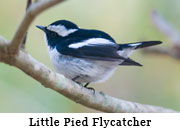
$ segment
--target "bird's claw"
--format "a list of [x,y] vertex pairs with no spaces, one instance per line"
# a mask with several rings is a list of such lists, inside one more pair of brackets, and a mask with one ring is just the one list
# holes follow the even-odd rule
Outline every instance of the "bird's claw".
[[96,92],[94,88],[90,87],[85,87],[85,88],[90,90],[94,93],[92,94],[95,95],[95,91]]

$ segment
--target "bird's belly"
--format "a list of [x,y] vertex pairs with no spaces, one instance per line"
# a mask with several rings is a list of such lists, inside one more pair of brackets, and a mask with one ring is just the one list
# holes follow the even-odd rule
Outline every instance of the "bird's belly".
[[118,63],[116,62],[102,61],[92,60],[77,58],[69,56],[58,54],[58,56],[54,55],[56,54],[52,54],[50,55],[52,63],[54,67],[57,72],[62,74],[66,77],[70,79],[72,79],[76,77],[79,77],[74,81],[82,83],[85,82],[85,83],[90,82],[102,82],[109,78],[112,74],[117,66],[118,66],[119,62]]

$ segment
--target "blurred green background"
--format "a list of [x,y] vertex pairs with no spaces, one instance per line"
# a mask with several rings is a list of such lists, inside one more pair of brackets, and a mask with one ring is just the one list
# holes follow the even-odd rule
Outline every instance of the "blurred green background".
[[[49,59],[46,49],[42,32],[35,27],[35,25],[47,25],[59,19],[64,19],[72,21],[79,25],[81,28],[85,28],[102,30],[108,33],[119,43],[136,42],[143,39],[146,40],[160,40],[164,42],[162,46],[166,46],[170,44],[164,36],[152,25],[150,17],[151,11],[155,9],[169,21],[178,29],[180,29],[180,25],[179,21],[180,15],[179,0],[130,0],[69,0],[42,13],[33,23],[29,31],[26,48],[32,56],[49,67],[54,70]],[[157,105],[174,109],[180,110],[180,61],[175,60],[165,56],[151,56],[143,55],[140,50],[138,51],[130,57],[144,65],[144,67],[118,67],[114,75],[107,81],[101,84],[92,84],[91,86],[100,91],[103,91],[108,94],[115,97],[131,101],[135,101],[141,103],[153,105]],[[0,112],[97,112],[97,111],[87,108],[73,102],[52,90],[44,87],[36,81],[28,76],[18,69],[2,63],[0,63]],[[10,40],[11,39],[25,12],[26,0],[0,0],[0,34]]]

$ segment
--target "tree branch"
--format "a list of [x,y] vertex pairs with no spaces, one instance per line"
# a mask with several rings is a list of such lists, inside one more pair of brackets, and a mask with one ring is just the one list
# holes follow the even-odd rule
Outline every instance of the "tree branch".
[[[166,109],[166,108],[147,105],[122,100],[109,96],[102,92],[96,92],[94,93],[90,90],[83,87],[64,77],[63,75],[55,73],[47,67],[33,58],[33,57],[24,50],[19,48],[28,28],[35,16],[44,10],[58,3],[63,1],[61,0],[48,0],[35,3],[29,8],[28,12],[24,18],[15,35],[11,43],[4,38],[0,36],[0,61],[18,68],[24,72],[28,75],[36,80],[46,87],[54,90],[72,100],[83,105],[100,111],[107,112],[177,112],[170,109]],[[12,56],[11,54],[13,50],[17,50],[17,53]]]
[[154,11],[153,11],[151,15],[152,22],[157,29],[163,34],[175,45],[180,45],[180,33],[174,28],[173,28],[171,24],[167,22],[168,21],[164,19],[158,12]]
[[19,48],[19,47],[22,42],[29,27],[33,21],[37,16],[39,14],[45,10],[56,5],[57,4],[64,1],[65,0],[46,0],[42,1],[39,1],[35,3],[31,4],[31,5],[27,10],[26,14],[23,19],[18,28],[11,42],[11,47],[15,53],[16,53],[16,52]]
[[142,51],[145,53],[152,54],[164,55],[167,55],[176,59],[180,59],[180,32],[179,32],[174,28],[173,28],[171,24],[166,21],[158,12],[154,11],[153,11],[151,15],[152,22],[157,29],[168,38],[168,40],[172,43],[171,47],[167,48],[148,48]]
[[[26,40],[27,38],[27,33],[28,33],[27,31],[24,37],[23,41],[21,45],[21,48],[25,49]],[[32,0],[27,0],[26,13],[28,9],[31,5],[32,3]]]

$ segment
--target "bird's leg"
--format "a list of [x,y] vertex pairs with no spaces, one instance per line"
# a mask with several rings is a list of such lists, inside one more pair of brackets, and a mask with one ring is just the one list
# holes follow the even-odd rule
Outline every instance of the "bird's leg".
[[72,81],[76,82],[77,79],[81,77],[79,76],[77,76],[73,78]]
[[95,89],[91,87],[86,87],[91,83],[89,82],[85,84],[84,87],[88,89],[93,91],[93,96],[95,93]]
[[79,82],[76,82],[77,79],[81,77],[79,76],[77,76],[73,78],[72,81],[73,81],[80,85],[81,86],[86,88],[93,91],[93,96],[95,93],[95,89],[91,87],[86,87],[91,83],[89,82],[87,83],[83,86],[83,84]]
[[90,83],[89,82],[85,84],[84,87],[87,88],[87,87]]
[[73,78],[72,81],[76,82],[78,84],[83,87],[84,87],[82,83],[78,82],[75,81],[79,78],[81,77],[79,76],[77,76]]

